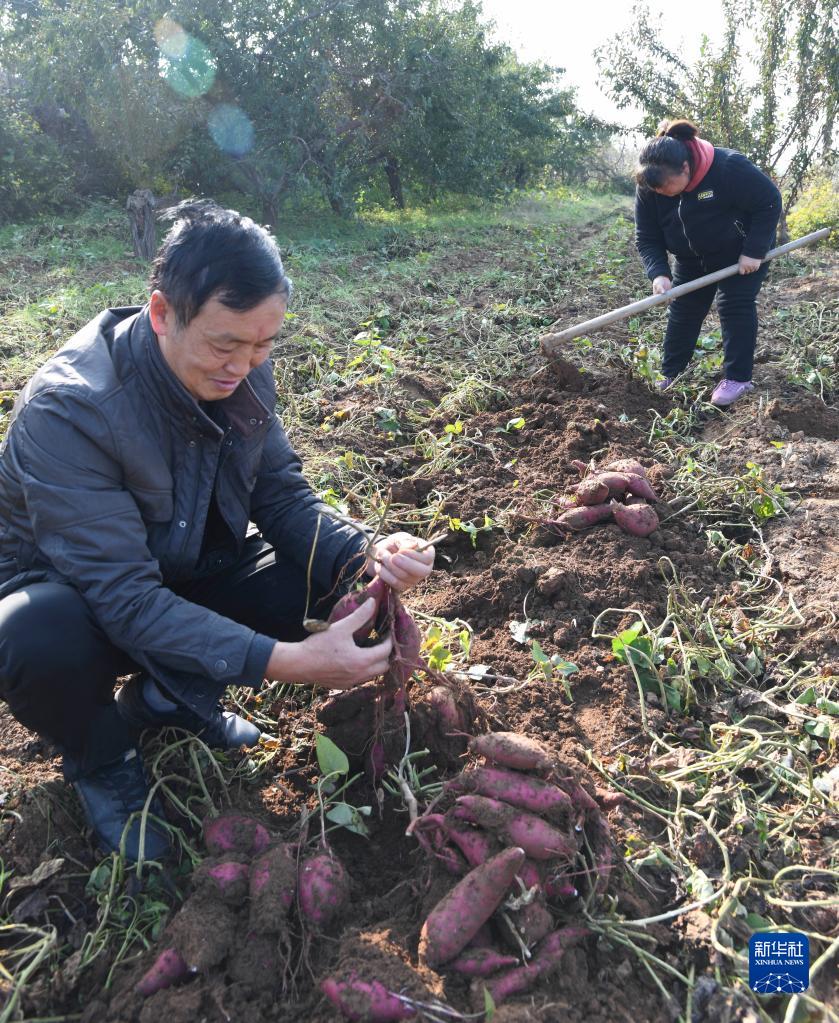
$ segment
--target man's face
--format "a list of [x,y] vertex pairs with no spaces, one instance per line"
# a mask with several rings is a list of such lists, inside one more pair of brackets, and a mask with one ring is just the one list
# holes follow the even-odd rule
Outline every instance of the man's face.
[[231,395],[247,375],[269,357],[272,345],[281,328],[286,311],[286,297],[279,295],[271,295],[252,309],[244,312],[230,309],[214,297],[210,298],[186,327],[178,326],[174,311],[163,293],[154,290],[149,304],[152,327],[157,335],[164,359],[183,385],[196,400],[210,401],[221,400]]
[[653,189],[659,194],[670,197],[674,197],[681,194],[686,188],[690,180],[691,175],[689,163],[685,162],[680,173],[674,174],[667,178],[660,187]]

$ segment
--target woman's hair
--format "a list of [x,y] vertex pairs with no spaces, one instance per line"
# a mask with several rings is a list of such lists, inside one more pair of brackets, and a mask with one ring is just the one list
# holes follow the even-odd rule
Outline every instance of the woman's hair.
[[640,153],[635,175],[635,183],[643,189],[655,189],[660,187],[671,177],[680,173],[686,161],[693,172],[694,167],[690,149],[686,143],[698,136],[698,127],[686,120],[664,121],[659,125],[657,136],[646,144]]
[[290,298],[292,281],[286,276],[277,243],[267,230],[236,211],[223,208],[211,200],[186,200],[166,213],[166,217],[174,221],[157,254],[152,270],[150,287],[161,291],[170,303],[180,326],[187,326],[208,300],[214,297],[225,306],[238,311],[248,311],[273,294]]

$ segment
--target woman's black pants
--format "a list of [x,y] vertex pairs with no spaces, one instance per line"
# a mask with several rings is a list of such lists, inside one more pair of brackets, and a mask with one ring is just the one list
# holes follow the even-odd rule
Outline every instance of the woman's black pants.
[[[122,720],[113,697],[116,677],[140,671],[130,657],[107,639],[78,590],[69,585],[45,582],[29,585],[0,600],[0,694],[17,720],[57,745],[64,754],[65,777],[71,781],[111,761],[136,744],[139,734]],[[288,642],[302,640],[306,634],[302,627],[307,591],[305,573],[291,564],[277,563],[273,548],[256,536],[247,540],[241,557],[227,568],[176,588],[178,594],[266,635]],[[339,594],[335,591],[327,597],[315,592],[309,612],[312,617],[325,617]],[[222,696],[226,685],[218,683],[218,697]]]
[[[716,296],[724,349],[724,375],[726,379],[743,382],[751,381],[758,326],[756,298],[769,269],[765,262],[753,273],[733,276],[673,300],[670,304],[663,349],[662,372],[666,377],[674,377],[685,369],[692,357],[704,321]],[[714,260],[694,258],[676,259],[673,280],[674,287],[736,262],[739,255],[728,254]]]

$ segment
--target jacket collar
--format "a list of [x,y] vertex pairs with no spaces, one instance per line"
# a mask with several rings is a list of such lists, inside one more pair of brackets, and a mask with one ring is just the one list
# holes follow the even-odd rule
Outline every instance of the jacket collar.
[[[145,390],[166,415],[183,425],[200,423],[202,431],[217,436],[223,431],[205,412],[176,376],[164,359],[156,335],[151,326],[148,306],[144,306],[135,316],[119,325],[116,335],[125,330],[132,361],[140,377]],[[231,426],[241,435],[246,437],[258,431],[274,415],[256,395],[249,378],[245,378],[233,394],[215,403],[224,413]]]

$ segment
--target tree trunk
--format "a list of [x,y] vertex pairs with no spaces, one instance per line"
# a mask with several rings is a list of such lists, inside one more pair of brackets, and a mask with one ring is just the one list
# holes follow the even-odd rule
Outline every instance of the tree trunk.
[[398,209],[404,210],[405,206],[401,180],[401,175],[398,160],[392,156],[387,156],[385,163],[385,172],[387,176],[391,197]]
[[131,228],[134,253],[139,258],[146,261],[153,259],[156,251],[155,226],[154,214],[155,202],[152,192],[147,189],[137,189],[128,197],[126,205]]
[[785,204],[782,209],[778,225],[777,234],[777,245],[783,245],[790,241],[789,231],[787,221],[787,212]]

